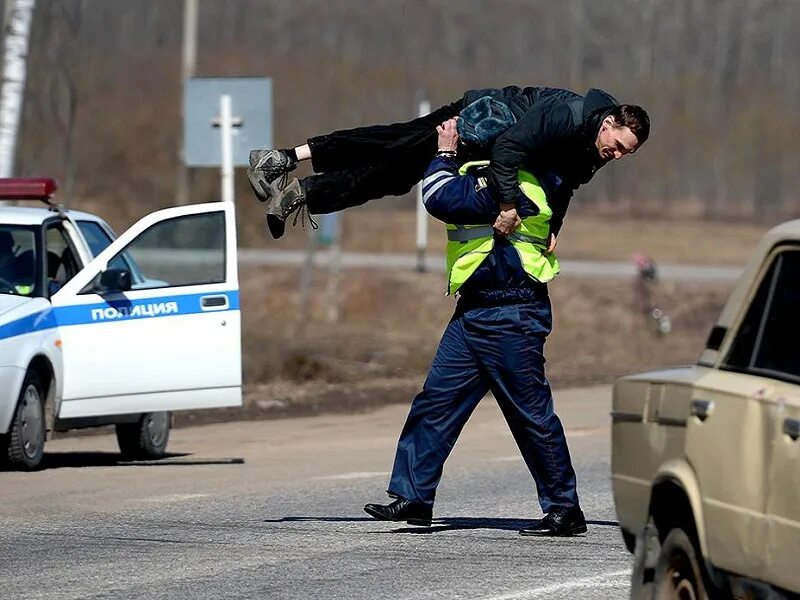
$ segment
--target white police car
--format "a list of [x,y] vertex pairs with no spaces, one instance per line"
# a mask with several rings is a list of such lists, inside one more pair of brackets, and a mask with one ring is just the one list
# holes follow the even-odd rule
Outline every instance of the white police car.
[[116,240],[111,228],[98,216],[54,206],[50,201],[56,187],[54,179],[0,179],[0,200],[39,199],[50,206],[0,206],[0,462],[15,468],[34,469],[41,463],[47,431],[115,424],[120,449],[127,458],[153,458],[165,454],[171,418],[168,411],[241,405],[241,354],[235,216],[232,203],[199,204],[166,209],[147,215]]

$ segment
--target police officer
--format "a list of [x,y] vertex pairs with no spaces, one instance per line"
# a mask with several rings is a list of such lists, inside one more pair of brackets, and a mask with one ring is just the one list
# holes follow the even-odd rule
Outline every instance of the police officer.
[[546,517],[520,534],[539,536],[570,536],[586,532],[586,523],[578,501],[575,476],[561,423],[554,411],[550,387],[545,376],[543,347],[553,321],[546,283],[558,274],[559,266],[554,254],[555,238],[550,228],[552,213],[542,184],[533,174],[520,170],[517,183],[526,200],[518,205],[519,227],[509,236],[497,234],[489,223],[495,222],[499,209],[477,164],[457,167],[455,119],[438,128],[439,153],[429,166],[423,181],[423,198],[428,212],[448,225],[448,293],[460,295],[456,310],[444,333],[423,388],[415,398],[399,440],[388,492],[395,500],[388,505],[366,504],[365,511],[376,519],[430,526],[435,495],[445,461],[471,413],[486,393],[491,391],[499,404],[536,485],[539,502]]

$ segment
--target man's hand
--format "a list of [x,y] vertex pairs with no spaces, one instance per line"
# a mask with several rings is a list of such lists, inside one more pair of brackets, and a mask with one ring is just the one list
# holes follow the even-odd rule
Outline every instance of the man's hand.
[[514,232],[521,224],[521,220],[517,213],[516,206],[512,203],[500,203],[500,212],[493,226],[496,231],[503,235],[508,235]]
[[548,239],[548,245],[547,249],[545,253],[550,254],[555,251],[557,244],[557,239],[555,233],[550,233]]
[[438,136],[438,150],[455,152],[457,150],[459,138],[456,127],[457,118],[452,118],[436,128]]

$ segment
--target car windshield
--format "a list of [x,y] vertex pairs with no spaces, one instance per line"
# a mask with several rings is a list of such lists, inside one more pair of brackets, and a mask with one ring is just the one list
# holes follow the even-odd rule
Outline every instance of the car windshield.
[[33,296],[36,285],[36,239],[34,230],[30,227],[7,225],[0,225],[0,294],[10,294],[24,296]]

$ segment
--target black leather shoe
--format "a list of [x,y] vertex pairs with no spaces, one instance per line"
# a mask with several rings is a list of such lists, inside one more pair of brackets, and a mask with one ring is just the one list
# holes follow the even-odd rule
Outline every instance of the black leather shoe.
[[375,519],[387,521],[404,521],[411,525],[430,526],[432,519],[432,507],[423,503],[409,500],[404,498],[400,498],[387,505],[373,504],[366,504],[363,509]]
[[536,536],[543,537],[547,536],[556,537],[566,537],[586,533],[587,529],[586,521],[582,512],[578,507],[567,509],[554,509],[549,513],[533,527],[521,529],[519,533],[524,536]]

